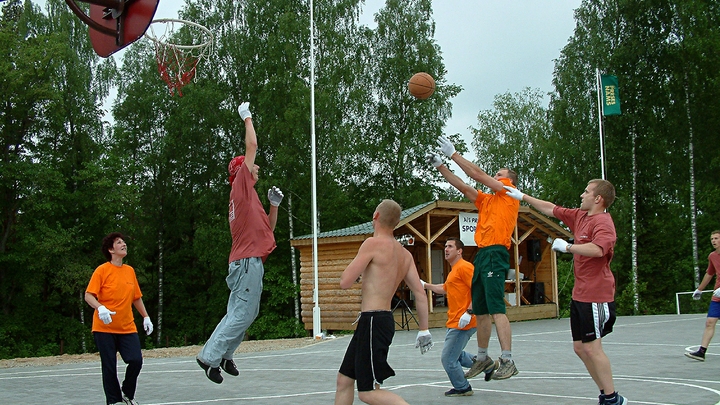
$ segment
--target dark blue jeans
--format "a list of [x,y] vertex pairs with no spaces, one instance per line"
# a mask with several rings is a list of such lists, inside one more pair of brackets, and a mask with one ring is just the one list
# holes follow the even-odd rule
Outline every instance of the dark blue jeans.
[[[122,397],[123,393],[130,399],[134,398],[136,390],[138,376],[139,376],[143,361],[139,337],[137,333],[125,334],[118,334],[98,332],[93,332],[95,342],[100,354],[101,362],[103,386],[107,404],[114,404],[119,402],[123,403]],[[122,384],[122,391],[117,375],[117,353],[119,352],[122,359],[127,365],[125,373],[125,377]]]

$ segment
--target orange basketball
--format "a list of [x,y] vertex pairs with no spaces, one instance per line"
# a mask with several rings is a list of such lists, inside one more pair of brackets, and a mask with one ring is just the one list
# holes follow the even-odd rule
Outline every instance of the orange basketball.
[[431,96],[434,92],[435,88],[435,81],[433,77],[427,73],[423,72],[420,72],[413,75],[408,83],[408,88],[410,93],[415,97],[419,99],[426,99]]

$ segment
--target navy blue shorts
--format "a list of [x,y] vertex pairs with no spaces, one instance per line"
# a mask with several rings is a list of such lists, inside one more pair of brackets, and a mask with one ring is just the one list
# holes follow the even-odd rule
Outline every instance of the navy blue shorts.
[[707,317],[710,318],[720,318],[720,302],[715,301],[711,301],[709,308]]

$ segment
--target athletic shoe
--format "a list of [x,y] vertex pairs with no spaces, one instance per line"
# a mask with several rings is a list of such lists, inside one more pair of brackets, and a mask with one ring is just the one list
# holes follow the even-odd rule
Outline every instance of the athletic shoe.
[[513,361],[511,360],[505,360],[501,358],[499,360],[499,366],[492,376],[491,378],[495,380],[500,380],[507,379],[513,376],[518,374],[518,371]]
[[494,362],[491,358],[486,356],[484,360],[480,361],[476,359],[474,360],[472,365],[470,369],[464,375],[466,379],[473,378],[478,375],[482,372],[486,372],[494,367]]
[[195,359],[200,366],[205,371],[206,377],[216,384],[219,384],[223,382],[223,378],[220,371],[220,368],[214,368],[204,363],[198,358]]
[[606,398],[603,404],[606,405],[625,405],[629,402],[626,399],[619,394],[616,394],[615,400],[611,401]]
[[688,352],[684,353],[686,357],[696,360],[701,361],[705,361],[705,353],[701,353],[700,351],[695,351],[697,352]]
[[223,359],[225,358],[221,359],[220,366],[224,371],[233,376],[238,376],[239,372],[233,360],[231,359]]
[[123,394],[123,398],[124,404],[129,405],[139,405],[139,404],[135,399],[131,399],[127,398],[127,396]]
[[605,395],[604,394],[600,394],[598,397],[598,405],[604,405],[605,397]]
[[468,396],[472,396],[473,394],[472,388],[469,384],[466,389],[462,390],[458,390],[454,388],[453,388],[448,391],[446,391],[444,395],[449,397]]
[[499,366],[499,361],[495,361],[490,369],[485,371],[484,381],[490,381],[494,375],[494,373],[498,370]]

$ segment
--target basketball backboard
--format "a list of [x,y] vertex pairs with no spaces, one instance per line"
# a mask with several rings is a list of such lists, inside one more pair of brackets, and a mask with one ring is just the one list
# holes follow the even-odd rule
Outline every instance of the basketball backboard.
[[159,0],[79,0],[90,4],[90,13],[89,17],[73,0],[65,0],[68,5],[78,18],[88,25],[90,40],[95,51],[100,57],[107,57],[120,50],[142,37],[152,21],[158,6]]

